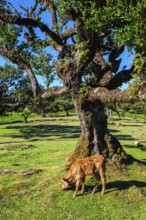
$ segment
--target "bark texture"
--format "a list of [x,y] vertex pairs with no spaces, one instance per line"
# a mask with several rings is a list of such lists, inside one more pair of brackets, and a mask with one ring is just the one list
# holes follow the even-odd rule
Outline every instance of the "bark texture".
[[114,160],[121,161],[124,157],[125,159],[127,155],[122,148],[122,147],[119,141],[113,136],[112,136],[108,130],[107,125],[107,117],[105,114],[104,108],[104,104],[100,101],[93,101],[95,102],[88,101],[84,103],[82,99],[80,98],[79,98],[74,101],[76,109],[80,123],[81,129],[81,133],[80,138],[76,146],[76,148],[70,157],[68,161],[68,165],[72,164],[76,159],[83,158],[91,155],[104,153],[103,154],[107,157],[111,158]]

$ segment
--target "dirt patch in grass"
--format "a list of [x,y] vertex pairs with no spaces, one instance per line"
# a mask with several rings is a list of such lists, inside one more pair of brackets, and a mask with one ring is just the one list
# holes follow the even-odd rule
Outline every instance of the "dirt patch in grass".
[[5,145],[5,147],[0,147],[0,150],[14,151],[19,150],[35,149],[37,147],[33,145],[32,144],[30,145],[22,145],[24,144],[18,145],[13,145],[15,144],[11,145]]
[[14,174],[24,176],[30,176],[36,174],[37,174],[43,171],[43,169],[36,169],[30,168],[30,169],[19,171],[14,171],[6,169],[5,170],[1,170],[0,173],[1,175],[10,174]]
[[46,180],[45,180],[38,185],[38,188],[41,189],[48,187],[48,186],[57,182],[60,182],[60,178],[57,176],[52,176],[52,177]]

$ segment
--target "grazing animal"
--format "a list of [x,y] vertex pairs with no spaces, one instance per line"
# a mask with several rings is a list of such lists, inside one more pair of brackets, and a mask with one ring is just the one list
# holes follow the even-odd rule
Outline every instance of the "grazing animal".
[[75,180],[76,184],[76,187],[73,196],[74,197],[76,196],[80,185],[80,183],[82,183],[82,187],[81,192],[83,195],[85,188],[85,177],[88,175],[94,175],[96,179],[96,184],[94,188],[93,189],[92,194],[95,193],[96,190],[98,186],[100,180],[101,178],[102,184],[102,190],[101,194],[103,195],[105,191],[106,182],[105,177],[105,173],[106,169],[105,164],[105,159],[103,155],[96,155],[85,158],[76,160],[68,171],[63,177],[61,181],[61,187],[64,191],[64,189],[68,189],[72,184]]

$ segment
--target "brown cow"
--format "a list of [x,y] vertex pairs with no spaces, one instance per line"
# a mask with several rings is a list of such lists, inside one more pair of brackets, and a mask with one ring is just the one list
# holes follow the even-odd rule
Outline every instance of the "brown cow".
[[76,160],[72,165],[68,172],[64,175],[61,181],[61,187],[63,190],[69,188],[72,184],[74,180],[76,182],[76,186],[75,191],[73,195],[74,198],[77,194],[78,189],[80,185],[81,182],[82,184],[81,194],[82,193],[84,193],[85,185],[85,177],[88,175],[94,175],[96,179],[96,184],[94,188],[93,189],[92,194],[95,193],[96,190],[98,186],[100,180],[101,178],[102,184],[102,190],[101,194],[103,195],[105,191],[106,182],[105,177],[105,169],[106,171],[105,164],[105,159],[103,155],[96,155],[85,158]]

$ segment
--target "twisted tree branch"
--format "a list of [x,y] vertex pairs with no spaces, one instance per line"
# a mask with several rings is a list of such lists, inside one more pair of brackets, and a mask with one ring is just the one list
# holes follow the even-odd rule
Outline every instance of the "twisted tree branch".
[[124,102],[133,102],[138,100],[139,99],[138,95],[134,97],[132,96],[128,90],[117,90],[119,89],[111,90],[111,91],[103,87],[100,87],[92,89],[91,90],[89,93],[89,100],[93,101],[98,100],[102,101],[104,103]]
[[76,28],[74,28],[72,29],[67,30],[59,36],[62,38],[60,39],[64,40],[69,38],[72,37],[77,34],[77,32]]
[[40,28],[40,30],[46,34],[48,36],[52,38],[52,40],[54,40],[57,44],[61,45],[63,44],[61,39],[60,36],[48,28],[48,26],[41,22],[30,18],[21,18],[17,16],[5,15],[1,13],[0,14],[0,20],[1,20],[8,23],[15,24],[22,26],[31,27],[29,26],[36,28]]
[[54,98],[60,96],[64,94],[68,91],[66,87],[59,87],[61,88],[54,89],[50,89],[50,90],[46,92],[41,95],[41,98],[44,99]]
[[105,87],[110,90],[115,89],[118,87],[122,86],[122,84],[128,82],[131,78],[132,80],[132,74],[134,69],[133,65],[129,70],[123,70],[119,72],[115,75],[114,76],[109,82],[107,86]]
[[39,96],[40,89],[38,83],[38,82],[35,76],[31,67],[24,59],[20,57],[20,54],[17,54],[17,52],[13,50],[9,50],[6,48],[0,48],[0,54],[5,57],[6,57],[12,62],[18,65],[18,66],[26,71],[28,75],[32,88],[33,93],[35,97]]
[[59,33],[58,28],[58,23],[56,11],[56,8],[53,2],[49,0],[42,0],[41,2],[44,4],[46,4],[46,8],[50,11],[52,19],[53,28],[54,32],[58,34]]
[[92,64],[93,64],[93,71],[95,72],[97,84],[99,83],[101,87],[102,86],[106,85],[108,84],[110,80],[113,76],[112,72],[110,71],[110,67],[104,59],[101,53],[97,52],[94,57]]

